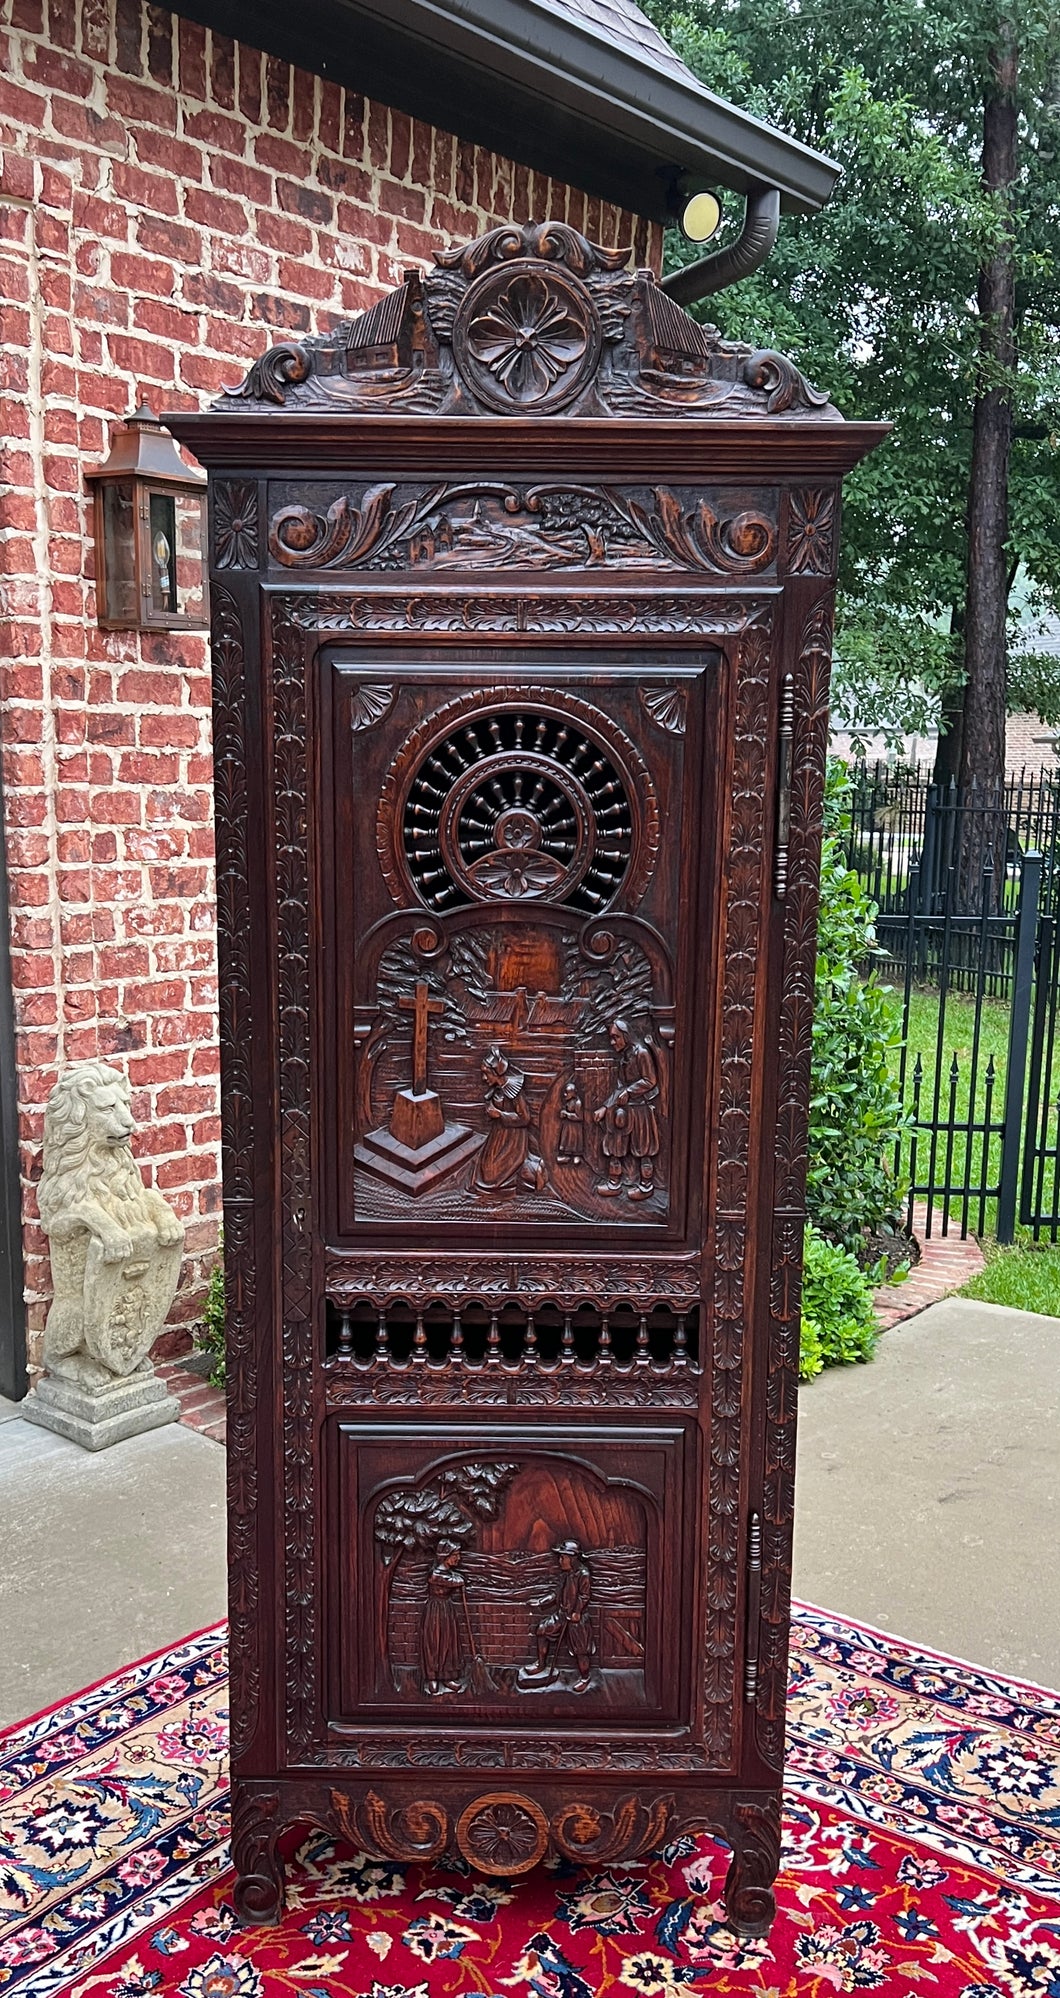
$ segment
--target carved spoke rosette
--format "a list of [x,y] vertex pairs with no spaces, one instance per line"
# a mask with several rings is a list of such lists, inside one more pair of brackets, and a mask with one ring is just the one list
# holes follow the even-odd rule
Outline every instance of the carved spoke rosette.
[[476,1801],[465,1809],[457,1822],[456,1838],[459,1851],[472,1867],[489,1876],[506,1877],[530,1871],[544,1855],[549,1837],[548,1821],[540,1807],[531,1799],[518,1794],[500,1793]]
[[524,410],[539,415],[567,405],[595,370],[602,344],[599,316],[585,286],[569,273],[521,259],[487,271],[469,287],[456,314],[452,341],[460,370],[481,403],[503,413]]
[[397,900],[405,900],[409,885],[425,905],[442,913],[475,903],[549,901],[595,916],[614,905],[633,906],[646,886],[658,847],[659,815],[654,788],[637,750],[612,721],[586,703],[552,689],[527,688],[523,699],[509,693],[463,697],[413,734],[400,751],[383,792],[378,821],[378,848],[385,875]]

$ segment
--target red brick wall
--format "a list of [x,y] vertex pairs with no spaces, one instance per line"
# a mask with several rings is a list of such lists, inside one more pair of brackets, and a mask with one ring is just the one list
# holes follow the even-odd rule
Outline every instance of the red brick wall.
[[176,1317],[192,1315],[216,1242],[219,1192],[208,679],[205,641],[197,635],[102,634],[95,623],[85,470],[105,457],[113,424],[144,398],[156,409],[201,406],[282,331],[316,330],[364,307],[443,241],[474,235],[497,220],[563,216],[603,243],[635,242],[638,263],[659,257],[658,232],[572,190],[138,0],[4,0],[0,33],[0,390],[6,450],[0,473],[0,696],[26,1187],[27,1284],[31,1337],[42,1327],[48,1292],[47,1256],[34,1201],[44,1102],[63,1062],[100,1055],[129,1070],[140,1128],[135,1148],[187,1224],[189,1256]]

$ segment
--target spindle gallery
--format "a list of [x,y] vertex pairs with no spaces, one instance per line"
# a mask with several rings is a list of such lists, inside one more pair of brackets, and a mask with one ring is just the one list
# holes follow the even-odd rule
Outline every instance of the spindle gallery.
[[171,426],[210,472],[230,1383],[233,1844],[241,1918],[274,1921],[284,1898],[280,1835],[294,1823],[322,1826],[394,1861],[458,1854],[477,1875],[516,1875],[550,1854],[592,1864],[630,1861],[684,1832],[710,1828],[731,1844],[727,1913],[742,1936],[768,1931],[779,1846],[805,1141],[822,781],[840,478],[878,441],[880,426],[848,424],[783,356],[725,343],[617,252],[554,224],[506,228],[449,252],[350,324],[264,353],[237,392]]

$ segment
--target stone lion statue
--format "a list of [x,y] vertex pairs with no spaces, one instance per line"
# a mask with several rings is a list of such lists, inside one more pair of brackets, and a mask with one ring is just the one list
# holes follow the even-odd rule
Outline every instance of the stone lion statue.
[[145,1186],[129,1145],[134,1126],[127,1078],[100,1060],[71,1064],[53,1088],[45,1112],[43,1170],[37,1194],[42,1222],[49,1239],[54,1297],[45,1326],[43,1359],[50,1372],[90,1388],[106,1386],[141,1369],[151,1370],[148,1355],[170,1309],[179,1279],[185,1227],[160,1194]]

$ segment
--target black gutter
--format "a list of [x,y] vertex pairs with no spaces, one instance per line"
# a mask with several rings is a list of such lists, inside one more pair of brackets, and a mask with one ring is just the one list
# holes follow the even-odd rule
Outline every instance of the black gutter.
[[811,213],[826,201],[839,171],[834,163],[670,70],[570,18],[527,0],[301,0],[267,0],[250,8],[242,0],[182,0],[178,12],[232,36],[651,219],[669,221],[674,181],[685,172],[746,193],[766,185],[777,189],[786,210]]
[[662,287],[677,304],[686,307],[749,275],[763,263],[775,246],[780,220],[780,197],[777,189],[764,189],[748,195],[741,232],[733,241],[662,279]]

